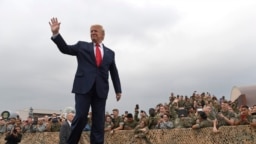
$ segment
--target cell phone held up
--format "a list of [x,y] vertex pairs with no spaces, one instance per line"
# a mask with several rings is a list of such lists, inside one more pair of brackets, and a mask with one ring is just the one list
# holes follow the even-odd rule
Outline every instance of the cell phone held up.
[[139,109],[139,105],[137,104],[136,103],[135,109]]

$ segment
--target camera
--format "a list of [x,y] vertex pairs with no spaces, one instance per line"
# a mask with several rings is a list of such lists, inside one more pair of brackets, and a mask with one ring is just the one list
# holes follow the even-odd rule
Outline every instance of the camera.
[[56,118],[52,118],[52,123],[58,123],[58,118],[54,117]]
[[34,117],[34,119],[32,125],[37,125],[38,123],[38,117]]
[[251,115],[256,115],[256,113],[251,113]]
[[139,105],[137,103],[135,108],[138,109],[139,109]]

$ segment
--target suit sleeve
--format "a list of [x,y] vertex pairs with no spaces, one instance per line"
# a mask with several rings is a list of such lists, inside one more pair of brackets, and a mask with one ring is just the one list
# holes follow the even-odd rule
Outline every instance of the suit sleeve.
[[114,60],[110,67],[110,73],[114,88],[116,93],[122,93],[121,86],[121,84],[118,72],[115,61],[115,54],[114,56]]
[[58,48],[62,53],[70,55],[76,55],[78,50],[79,45],[78,43],[74,45],[67,45],[67,44],[63,38],[59,33],[58,35],[57,35],[53,37],[51,37],[52,41],[56,44]]

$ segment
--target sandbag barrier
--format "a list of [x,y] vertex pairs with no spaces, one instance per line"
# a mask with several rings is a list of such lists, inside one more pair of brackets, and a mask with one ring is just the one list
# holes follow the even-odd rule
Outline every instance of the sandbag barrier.
[[[105,144],[256,144],[256,129],[251,127],[247,125],[240,125],[238,126],[224,126],[219,128],[219,133],[213,133],[211,128],[204,128],[195,130],[188,128],[166,130],[150,130],[148,134],[147,134],[145,138],[135,138],[134,135],[133,130],[126,130],[118,131],[113,134],[106,132],[105,135]],[[23,134],[22,140],[20,144],[58,144],[59,140],[59,132],[43,132],[41,133],[27,133]],[[89,144],[89,132],[83,132],[81,137],[80,144]],[[0,144],[4,144],[5,142],[4,140],[5,134],[0,134]]]

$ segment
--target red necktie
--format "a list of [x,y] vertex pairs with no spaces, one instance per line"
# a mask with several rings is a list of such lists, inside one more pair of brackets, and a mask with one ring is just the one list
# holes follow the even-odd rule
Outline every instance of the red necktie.
[[102,57],[100,49],[100,45],[98,44],[96,44],[96,65],[99,67],[102,61]]

